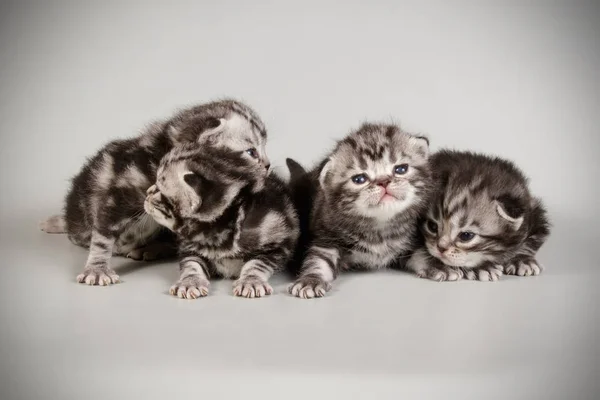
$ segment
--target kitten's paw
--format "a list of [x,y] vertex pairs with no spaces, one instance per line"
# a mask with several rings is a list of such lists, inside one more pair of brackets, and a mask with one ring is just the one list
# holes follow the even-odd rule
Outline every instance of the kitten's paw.
[[536,276],[540,274],[542,270],[542,268],[535,258],[529,258],[510,263],[505,269],[505,273],[510,275],[527,276]]
[[233,285],[233,294],[238,297],[255,298],[263,297],[272,294],[273,290],[269,283],[263,280],[255,278],[245,278],[236,280]]
[[196,276],[189,276],[179,281],[170,288],[170,294],[177,297],[181,299],[196,299],[200,297],[204,297],[208,295],[210,283],[206,279]]
[[463,275],[461,271],[457,269],[451,267],[445,266],[439,267],[428,267],[427,269],[419,271],[417,274],[417,276],[439,282],[448,281],[456,281],[462,279]]
[[318,297],[323,297],[331,288],[331,284],[322,280],[318,278],[312,277],[301,277],[288,287],[289,293],[296,297],[307,299]]
[[84,269],[83,273],[79,274],[76,278],[76,282],[90,285],[94,285],[105,286],[118,283],[120,282],[119,276],[115,272],[115,271],[109,268],[104,268],[94,267]]
[[469,280],[473,280],[486,281],[493,282],[498,281],[503,274],[503,269],[504,269],[502,265],[491,265],[488,266],[470,269],[465,270],[465,278]]

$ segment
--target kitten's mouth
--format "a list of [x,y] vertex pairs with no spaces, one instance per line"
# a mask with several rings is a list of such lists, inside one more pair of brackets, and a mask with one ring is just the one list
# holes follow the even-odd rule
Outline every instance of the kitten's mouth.
[[151,215],[152,215],[157,212],[163,214],[163,215],[167,215],[167,213],[166,209],[162,204],[158,204],[152,201],[151,199],[147,198],[144,203],[144,208],[146,212],[147,213]]
[[386,191],[381,197],[378,203],[378,204],[382,204],[392,202],[398,200],[395,196]]

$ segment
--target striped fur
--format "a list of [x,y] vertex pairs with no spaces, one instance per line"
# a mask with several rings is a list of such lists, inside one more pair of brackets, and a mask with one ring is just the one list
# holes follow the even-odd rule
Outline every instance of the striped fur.
[[118,276],[109,266],[111,255],[122,255],[137,259],[151,259],[175,254],[174,240],[169,231],[161,228],[152,218],[144,213],[143,205],[147,190],[156,180],[157,169],[161,159],[177,144],[192,143],[200,148],[213,147],[238,148],[242,147],[264,149],[266,130],[258,115],[243,103],[233,100],[224,100],[196,106],[177,112],[171,119],[151,124],[138,137],[110,142],[88,161],[74,179],[66,200],[64,219],[53,217],[41,225],[47,231],[66,231],[70,240],[74,243],[89,248],[89,256],[83,272],[77,278],[78,282],[93,285],[105,285],[118,282]]
[[[400,265],[403,259],[414,248],[417,231],[417,217],[424,208],[429,191],[430,175],[428,160],[428,141],[424,138],[410,135],[394,125],[374,124],[366,124],[340,141],[331,154],[315,169],[307,173],[302,173],[302,168],[292,160],[288,160],[292,181],[295,203],[299,211],[302,225],[302,237],[298,252],[304,256],[296,282],[290,286],[290,293],[301,298],[322,297],[331,288],[331,284],[341,270],[353,269],[370,270]],[[352,180],[362,173],[366,179],[363,183],[356,183]],[[405,173],[395,173],[396,168],[402,165],[407,167]]]
[[488,281],[497,281],[504,273],[523,276],[538,275],[542,268],[535,258],[536,253],[549,235],[549,223],[542,202],[530,194],[526,177],[514,164],[506,160],[468,152],[460,152],[444,150],[433,155],[431,160],[434,177],[437,187],[429,209],[420,225],[424,238],[424,246],[413,255],[406,265],[419,276],[439,281],[464,279]]
[[199,151],[196,146],[179,146],[164,158],[158,170],[157,183],[149,189],[145,205],[146,212],[154,217],[157,222],[175,232],[179,240],[180,278],[170,291],[175,297],[191,299],[207,295],[209,290],[209,278],[215,276],[237,279],[233,287],[233,295],[245,297],[261,297],[273,293],[268,281],[273,273],[285,267],[292,255],[299,233],[299,222],[286,185],[277,177],[269,173],[269,169],[263,158],[254,158],[242,151],[212,149]]

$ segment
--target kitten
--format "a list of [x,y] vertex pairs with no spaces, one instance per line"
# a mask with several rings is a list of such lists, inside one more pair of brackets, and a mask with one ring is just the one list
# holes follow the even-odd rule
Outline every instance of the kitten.
[[503,273],[522,276],[538,275],[542,268],[535,258],[535,254],[549,235],[549,224],[545,210],[540,200],[530,194],[526,177],[514,164],[506,160],[473,153],[444,150],[432,155],[431,160],[434,179],[438,187],[421,226],[425,243],[424,247],[415,252],[406,265],[420,276],[439,281],[453,281],[464,278],[471,280],[497,281]]
[[156,184],[150,188],[144,206],[147,213],[155,218],[157,222],[175,232],[179,240],[180,280],[170,288],[170,293],[180,298],[194,299],[208,294],[210,276],[237,278],[233,286],[233,295],[251,298],[272,294],[268,279],[274,272],[283,268],[291,258],[299,234],[298,219],[286,184],[279,178],[269,173],[269,165],[263,149],[254,151],[239,147],[236,151],[221,149],[199,150],[194,146],[181,146],[176,148],[163,159],[160,165]]
[[73,179],[71,188],[66,198],[64,217],[52,217],[42,224],[42,230],[55,233],[66,231],[71,242],[91,249],[84,270],[75,280],[90,285],[107,285],[119,282],[119,276],[108,266],[112,254],[123,255],[137,259],[155,258],[174,249],[173,240],[168,238],[168,231],[164,230],[149,215],[145,214],[143,205],[147,190],[156,180],[156,171],[160,161],[176,144],[191,143],[201,147],[219,147],[263,151],[267,135],[263,122],[249,106],[234,100],[224,100],[196,106],[180,111],[168,120],[152,124],[138,137],[110,142],[85,164],[77,176]]
[[404,257],[414,248],[417,234],[417,217],[424,209],[430,183],[430,172],[428,162],[428,139],[408,134],[395,125],[365,124],[339,142],[331,154],[316,168],[308,173],[302,174],[302,168],[292,160],[288,160],[291,176],[291,183],[304,230],[302,240],[306,249],[298,279],[289,288],[290,294],[303,298],[322,297],[331,287],[333,281],[341,270],[355,269],[370,270],[399,265]]

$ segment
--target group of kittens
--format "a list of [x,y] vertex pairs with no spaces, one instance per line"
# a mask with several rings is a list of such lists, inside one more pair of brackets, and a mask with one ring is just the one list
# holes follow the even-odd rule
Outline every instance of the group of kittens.
[[267,130],[257,113],[247,105],[237,100],[222,100],[188,108],[175,114],[171,119],[151,124],[139,137],[111,142],[90,158],[73,180],[63,214],[51,217],[42,223],[42,231],[67,234],[72,243],[90,248],[84,271],[76,278],[79,283],[104,286],[119,282],[119,276],[108,265],[113,254],[140,260],[152,260],[179,254],[180,277],[169,292],[180,298],[193,299],[208,295],[210,277],[234,278],[233,295],[250,298],[263,297],[273,292],[268,279],[277,271],[290,267],[298,277],[288,290],[294,296],[307,299],[324,296],[341,270],[374,270],[387,267],[411,270],[418,276],[438,281],[474,280],[496,281],[503,273],[522,276],[538,275],[542,270],[534,256],[549,234],[548,216],[540,200],[530,194],[524,174],[510,161],[473,153],[444,150],[430,155],[428,139],[407,133],[394,124],[366,123],[343,139],[316,167],[308,171],[290,158],[287,162],[291,177],[288,183],[272,173],[266,152]]

